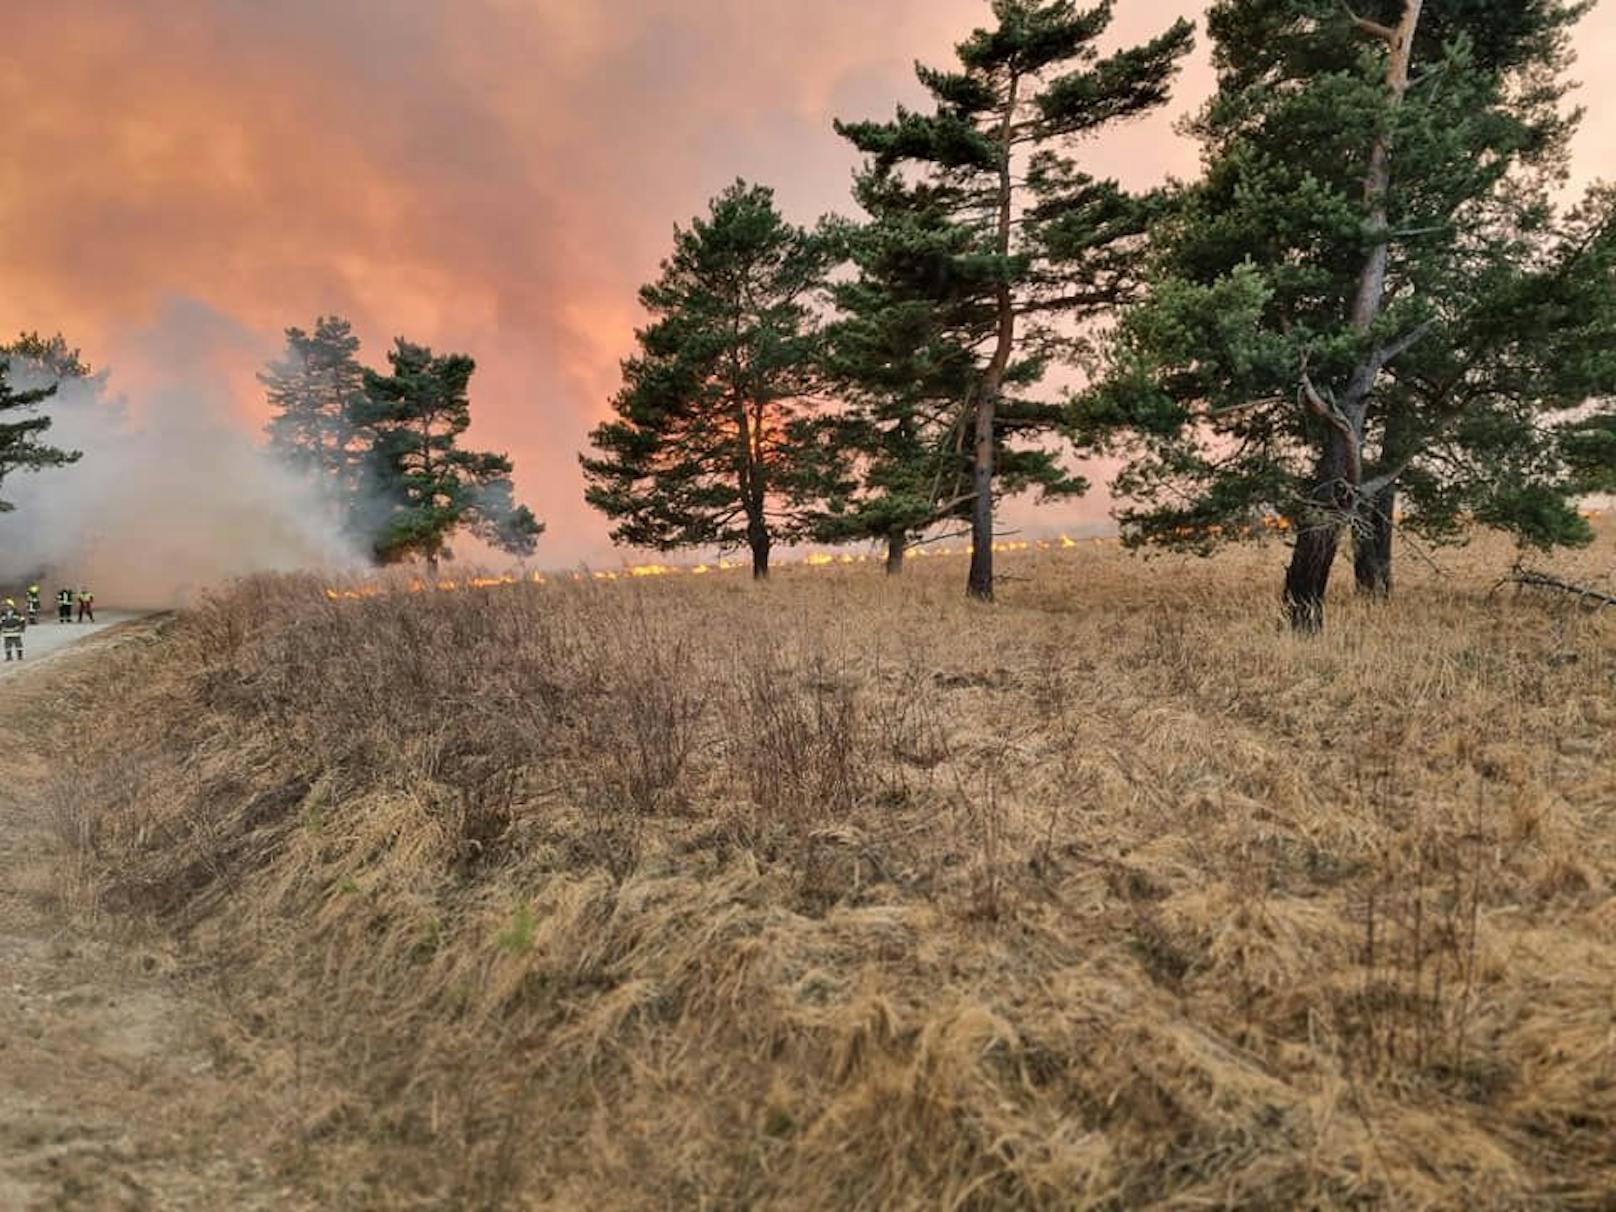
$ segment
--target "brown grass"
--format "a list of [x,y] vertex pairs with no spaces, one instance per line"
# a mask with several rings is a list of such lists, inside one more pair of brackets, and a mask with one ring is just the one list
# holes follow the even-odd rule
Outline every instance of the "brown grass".
[[[871,571],[790,571],[762,588],[735,579],[510,588],[332,603],[299,578],[251,580],[181,618],[154,644],[118,653],[94,677],[99,729],[59,763],[71,820],[106,914],[144,917],[183,935],[225,1009],[216,1049],[247,1087],[282,1101],[286,1176],[332,1206],[683,1208],[1598,1208],[1616,1200],[1616,622],[1544,595],[1486,594],[1512,555],[1491,539],[1431,570],[1407,562],[1395,604],[1334,603],[1327,637],[1299,642],[1277,626],[1275,546],[1207,561],[1134,559],[1109,546],[1024,559],[993,610],[962,602],[957,561],[923,562],[895,585]],[[1576,577],[1609,574],[1611,535],[1558,565]]]

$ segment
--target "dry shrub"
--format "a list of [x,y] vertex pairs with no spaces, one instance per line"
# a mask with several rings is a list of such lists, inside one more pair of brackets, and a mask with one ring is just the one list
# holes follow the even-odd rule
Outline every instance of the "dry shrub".
[[830,676],[817,661],[805,670],[806,684],[795,670],[763,657],[740,675],[739,734],[736,738],[737,760],[754,804],[766,816],[801,822],[843,819],[860,799],[862,740],[857,703],[852,687]]
[[508,587],[330,602],[307,578],[258,578],[220,593],[145,647],[115,652],[74,691],[97,701],[96,727],[61,758],[65,831],[105,910],[184,934],[224,1009],[215,1041],[220,1062],[284,1105],[286,1177],[332,1205],[662,1208],[1602,1207],[1616,1189],[1616,640],[1606,619],[1535,597],[1486,596],[1509,551],[1489,540],[1437,574],[1411,566],[1393,605],[1335,601],[1329,635],[1302,642],[1275,628],[1273,549],[1144,565],[1105,545],[1027,561],[991,613],[960,601],[954,561],[919,561],[899,585],[862,570],[789,570],[765,587],[730,579]]

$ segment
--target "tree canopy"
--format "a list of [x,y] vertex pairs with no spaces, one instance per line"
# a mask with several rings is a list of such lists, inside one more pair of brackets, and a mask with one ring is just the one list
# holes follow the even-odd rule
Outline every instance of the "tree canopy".
[[807,533],[803,449],[794,428],[816,405],[820,339],[813,309],[832,259],[830,240],[784,220],[769,188],[737,182],[710,203],[708,214],[675,231],[673,252],[639,298],[652,319],[636,333],[638,352],[623,363],[623,385],[612,404],[617,418],[600,425],[589,436],[595,453],[581,455],[588,503],[612,520],[614,542],[661,550],[695,547],[749,548],[755,576],[767,576],[772,546]]
[[399,338],[388,355],[390,374],[364,370],[364,395],[353,404],[350,415],[363,448],[366,479],[362,489],[373,513],[370,531],[375,556],[384,563],[422,557],[432,566],[449,554],[451,538],[462,529],[500,550],[519,556],[531,555],[543,526],[526,506],[515,503],[511,460],[503,455],[462,450],[457,443],[470,425],[469,383],[476,366],[473,359],[462,354],[435,355],[431,349]]
[[347,320],[336,316],[319,316],[312,332],[294,326],[285,329],[286,352],[258,374],[274,414],[267,427],[271,453],[285,464],[327,482],[333,490],[345,494],[353,489],[359,461],[354,416],[365,395],[364,369],[357,358],[360,342]]
[[1278,515],[1297,534],[1285,595],[1298,628],[1317,628],[1340,534],[1356,536],[1359,583],[1376,593],[1389,591],[1393,520],[1438,541],[1457,538],[1478,519],[1541,545],[1586,541],[1589,532],[1574,503],[1580,482],[1567,429],[1589,397],[1611,392],[1611,194],[1599,190],[1568,214],[1553,205],[1578,115],[1564,106],[1569,28],[1588,6],[1556,0],[1377,0],[1355,11],[1337,0],[1219,0],[1209,12],[1219,90],[1190,127],[1204,146],[1205,172],[1157,227],[1148,300],[1123,318],[1099,387],[1080,398],[1073,421],[1095,447],[1127,458],[1114,487],[1131,540],[1208,547]]
[[[52,424],[51,418],[39,412],[42,403],[56,394],[61,380],[74,378],[91,379],[91,368],[61,335],[44,339],[36,333],[22,333],[16,341],[0,346],[0,486],[7,476],[17,471],[36,471],[77,462],[82,453],[54,447],[41,440]],[[18,387],[12,368],[31,370],[29,377],[40,381],[40,386]],[[15,506],[0,496],[0,512],[10,512]]]
[[[1191,26],[1180,21],[1151,42],[1102,56],[1096,46],[1113,19],[1109,0],[1081,10],[1070,0],[993,0],[993,24],[975,31],[957,47],[957,67],[917,70],[934,106],[927,114],[900,108],[888,122],[838,123],[837,129],[868,157],[857,191],[870,226],[853,245],[860,278],[840,295],[848,316],[841,369],[861,386],[853,435],[871,470],[849,516],[896,528],[916,529],[953,511],[962,494],[970,507],[973,552],[967,591],[984,600],[993,594],[994,495],[1036,485],[1045,496],[1072,496],[1087,487],[1037,441],[1057,429],[1061,409],[1033,394],[1052,361],[1074,353],[1079,325],[1124,300],[1154,203],[1083,172],[1073,155],[1080,140],[1111,124],[1163,105],[1178,61],[1191,48]],[[969,451],[970,485],[960,494],[952,450]]]

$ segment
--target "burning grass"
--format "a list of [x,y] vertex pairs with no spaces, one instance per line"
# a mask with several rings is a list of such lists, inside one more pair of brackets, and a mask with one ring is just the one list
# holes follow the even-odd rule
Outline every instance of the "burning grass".
[[[95,806],[72,820],[105,914],[143,917],[182,936],[221,1000],[218,1061],[284,1105],[287,1176],[332,1206],[767,1207],[801,1208],[1609,1207],[1616,1184],[1616,611],[1595,617],[1567,601],[1487,592],[1512,555],[1490,540],[1432,570],[1408,565],[1394,605],[1336,601],[1327,637],[1298,642],[1278,627],[1275,546],[1202,561],[1138,561],[1109,546],[1013,556],[1001,606],[961,602],[957,563],[925,560],[894,584],[868,568],[794,569],[765,586],[722,577],[495,585],[470,593],[337,597],[296,577],[243,582],[94,673],[97,731],[57,763],[72,802]],[[1609,576],[1609,531],[1597,549],[1562,564],[1581,581]]]

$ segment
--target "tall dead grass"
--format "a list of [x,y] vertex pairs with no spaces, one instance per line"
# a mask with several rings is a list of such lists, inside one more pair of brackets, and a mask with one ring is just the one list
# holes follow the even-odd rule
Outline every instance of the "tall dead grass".
[[[1486,595],[1511,555],[1488,541],[1433,571],[1409,566],[1393,605],[1336,601],[1326,637],[1298,642],[1277,626],[1272,549],[1145,565],[1107,546],[1027,560],[992,611],[959,601],[953,563],[920,564],[896,584],[861,571],[790,571],[765,587],[728,580],[514,587],[331,603],[304,578],[259,578],[234,587],[86,676],[97,727],[58,758],[71,835],[107,915],[139,916],[182,935],[222,1004],[217,1060],[284,1105],[286,1174],[332,1206],[688,1208],[1612,1207],[1616,1191],[1616,621],[1536,596]],[[1607,536],[1570,571],[1591,579],[1609,568]]]

